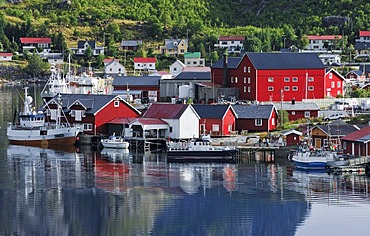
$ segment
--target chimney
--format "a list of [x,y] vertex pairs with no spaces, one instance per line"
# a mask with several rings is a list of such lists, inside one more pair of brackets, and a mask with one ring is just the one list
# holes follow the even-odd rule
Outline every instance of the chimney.
[[228,57],[226,52],[223,56],[223,87],[230,87],[230,82],[228,76]]
[[295,98],[293,98],[291,102],[292,105],[295,105]]

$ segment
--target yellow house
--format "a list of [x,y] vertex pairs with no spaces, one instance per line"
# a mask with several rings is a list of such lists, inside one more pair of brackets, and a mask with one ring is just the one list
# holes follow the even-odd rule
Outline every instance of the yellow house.
[[165,55],[175,56],[183,54],[188,51],[188,40],[186,39],[165,39],[165,45],[160,47],[161,54],[167,54]]

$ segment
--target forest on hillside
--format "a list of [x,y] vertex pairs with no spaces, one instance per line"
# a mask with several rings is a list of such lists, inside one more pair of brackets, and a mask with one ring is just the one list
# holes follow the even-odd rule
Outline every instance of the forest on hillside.
[[[239,35],[246,36],[246,51],[265,52],[280,50],[284,44],[288,47],[293,45],[297,48],[302,48],[308,43],[306,35],[340,34],[344,37],[336,46],[346,52],[353,50],[353,46],[359,30],[370,30],[370,2],[363,0],[220,0],[142,0],[138,1],[126,0],[58,0],[54,1],[38,0],[0,0],[0,51],[7,51],[12,52],[19,51],[19,37],[51,37],[53,42],[53,52],[65,52],[72,43],[76,44],[77,40],[92,39],[106,47],[106,56],[122,56],[116,49],[122,40],[140,40],[156,42],[162,42],[166,38],[189,38],[189,46],[191,51],[200,51],[207,60],[212,57],[213,47],[219,35]],[[155,49],[147,48],[141,54],[153,54]]]

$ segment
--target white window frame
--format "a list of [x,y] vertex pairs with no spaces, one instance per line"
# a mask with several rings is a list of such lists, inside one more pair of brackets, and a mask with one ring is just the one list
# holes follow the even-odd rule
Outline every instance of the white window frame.
[[269,86],[268,89],[268,91],[274,91],[274,87],[273,86]]
[[93,125],[90,123],[84,123],[83,126],[83,130],[86,131],[92,131],[92,129]]
[[118,101],[120,100],[115,100],[114,103],[114,107],[119,107],[120,102]]
[[308,80],[308,82],[314,82],[314,77],[309,77]]
[[298,86],[293,86],[292,89],[292,91],[298,91]]
[[268,80],[268,82],[274,82],[274,78],[273,77],[269,77]]
[[290,82],[290,78],[289,77],[285,77],[284,80],[284,82]]
[[251,91],[251,87],[249,85],[248,87],[248,93],[252,92]]
[[293,77],[292,80],[292,82],[298,82],[298,78],[297,77]]
[[246,83],[246,77],[244,77],[244,83]]
[[340,88],[341,86],[341,82],[339,80],[337,83],[337,88]]
[[310,91],[314,91],[314,86],[308,86],[308,90]]
[[251,79],[252,78],[248,77],[248,83],[251,83]]
[[212,131],[217,132],[221,131],[219,129],[219,124],[212,124]]
[[305,111],[304,114],[305,119],[306,118],[310,118],[310,111]]
[[263,123],[262,119],[255,119],[255,126],[262,126],[263,124]]

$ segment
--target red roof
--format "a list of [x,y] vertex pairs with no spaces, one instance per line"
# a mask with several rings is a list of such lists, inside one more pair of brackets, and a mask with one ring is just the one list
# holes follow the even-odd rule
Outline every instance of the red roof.
[[117,62],[119,62],[119,59],[109,58],[107,58],[103,60],[104,63],[108,63],[113,61],[113,60]]
[[183,104],[178,104],[158,103],[152,103],[142,117],[145,118],[154,118],[173,119],[179,119],[185,110],[189,105]]
[[130,124],[133,120],[134,122],[135,118],[116,118],[112,120],[106,123],[110,124]]
[[362,37],[366,37],[370,36],[370,31],[359,31],[359,36]]
[[340,39],[343,37],[340,35],[320,35],[322,36],[314,35],[309,35],[307,36],[309,40],[331,40]]
[[138,118],[134,121],[137,121],[144,125],[157,125],[168,124],[162,120],[158,118]]
[[156,63],[156,58],[134,58],[134,63]]
[[10,56],[14,56],[13,55],[12,53],[6,53],[0,52],[0,56],[8,56],[6,57]]
[[27,43],[31,43],[46,44],[51,44],[51,38],[20,38],[20,40],[22,44]]
[[243,41],[245,40],[245,36],[219,36],[219,41]]
[[366,127],[352,133],[345,136],[341,138],[342,140],[351,141],[363,142],[364,143],[370,141],[370,126],[366,126]]

